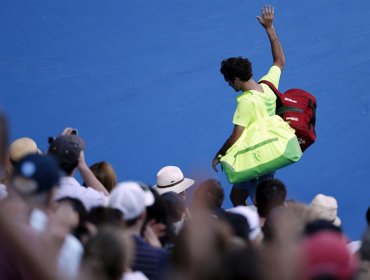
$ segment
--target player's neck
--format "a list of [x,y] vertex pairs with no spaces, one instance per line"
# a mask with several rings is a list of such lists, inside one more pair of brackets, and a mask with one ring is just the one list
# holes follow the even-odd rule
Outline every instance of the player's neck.
[[251,78],[251,79],[247,81],[242,84],[241,89],[243,92],[253,90],[260,92],[263,92],[263,90],[262,86],[257,83]]

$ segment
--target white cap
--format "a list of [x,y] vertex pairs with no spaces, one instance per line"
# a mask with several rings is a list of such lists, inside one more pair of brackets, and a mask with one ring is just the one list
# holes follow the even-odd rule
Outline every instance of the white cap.
[[166,166],[159,170],[157,174],[157,184],[152,187],[160,194],[172,191],[172,192],[179,193],[184,192],[188,188],[193,185],[195,181],[189,178],[185,178],[180,168],[176,166]]
[[341,225],[341,221],[339,217],[337,216],[337,212],[338,206],[337,201],[334,197],[321,194],[317,194],[311,202],[310,205],[319,215],[319,218],[322,219],[327,220],[331,222],[336,226],[340,226]]
[[250,228],[249,237],[250,240],[255,240],[259,235],[261,233],[260,220],[258,213],[255,210],[248,206],[237,206],[237,207],[229,209],[226,211],[233,213],[241,215],[247,219]]
[[119,183],[112,191],[108,203],[109,207],[117,209],[121,211],[124,215],[124,220],[130,220],[139,217],[139,215],[143,213],[146,208],[154,203],[154,197],[150,190],[144,190],[137,182],[130,181]]

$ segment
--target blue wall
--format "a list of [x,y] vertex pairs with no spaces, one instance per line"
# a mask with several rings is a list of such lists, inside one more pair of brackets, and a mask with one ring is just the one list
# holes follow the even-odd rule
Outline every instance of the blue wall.
[[[133,179],[154,183],[157,171],[165,165],[179,165],[187,176],[198,178],[218,177],[228,193],[230,188],[223,173],[216,174],[211,169],[211,159],[232,130],[231,122],[235,106],[235,94],[223,80],[219,72],[220,61],[226,57],[244,55],[252,60],[256,79],[265,74],[272,62],[267,36],[256,19],[263,1],[221,0],[204,1],[188,0],[135,1],[63,0],[2,1],[0,28],[0,105],[7,114],[11,124],[11,139],[26,136],[34,138],[43,150],[47,148],[47,136],[58,134],[66,125],[76,127],[87,143],[86,157],[89,163],[106,159],[113,164],[120,180]],[[355,5],[345,0],[329,1],[276,1],[271,1],[276,10],[276,28],[285,50],[287,64],[281,80],[281,89],[300,87],[312,92],[318,99],[317,143],[309,148],[300,162],[278,172],[277,176],[287,184],[290,198],[309,203],[317,192],[335,196],[339,203],[339,213],[346,233],[352,238],[360,238],[365,226],[365,212],[370,202],[368,173],[370,168],[370,151],[367,141],[370,135],[370,95],[368,90],[370,29],[368,25],[370,1],[357,1]],[[227,198],[225,207],[232,206]]]

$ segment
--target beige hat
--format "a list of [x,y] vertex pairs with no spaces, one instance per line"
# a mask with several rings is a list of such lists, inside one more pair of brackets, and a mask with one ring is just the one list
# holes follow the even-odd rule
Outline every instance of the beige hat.
[[310,205],[317,213],[319,215],[319,219],[322,219],[327,220],[331,222],[336,226],[340,226],[341,225],[341,221],[337,214],[338,205],[337,201],[334,197],[321,194],[317,194],[311,202]]
[[16,140],[12,142],[9,148],[9,157],[12,162],[16,162],[18,161],[25,156],[31,154],[41,154],[41,151],[39,150],[35,141],[30,138],[26,137],[21,138],[17,139]]
[[180,168],[175,166],[166,166],[159,170],[157,174],[157,184],[152,187],[160,194],[172,191],[172,192],[179,193],[183,192],[195,183],[195,181],[189,178],[185,178]]

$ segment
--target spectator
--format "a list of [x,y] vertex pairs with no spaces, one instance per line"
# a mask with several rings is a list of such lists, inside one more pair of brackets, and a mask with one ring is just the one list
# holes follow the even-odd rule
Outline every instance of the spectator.
[[305,228],[304,233],[306,236],[312,235],[325,230],[326,231],[331,231],[335,232],[339,234],[342,234],[342,229],[338,226],[335,225],[331,222],[327,220],[323,219],[318,219],[316,220],[315,220],[306,224]]
[[134,182],[124,182],[119,184],[113,189],[109,201],[109,207],[120,210],[123,214],[123,217],[126,223],[126,230],[133,238],[135,245],[135,254],[133,267],[133,271],[141,271],[151,280],[162,279],[167,263],[167,253],[165,250],[151,246],[150,244],[160,247],[161,245],[157,237],[149,225],[145,230],[145,240],[140,236],[141,230],[146,218],[146,207],[151,205],[155,202],[152,193],[147,191],[144,191],[138,183]]
[[287,192],[286,188],[283,182],[277,179],[266,179],[257,185],[255,201],[255,206],[256,204],[258,214],[262,220],[262,225],[265,219],[268,215],[271,210],[277,207],[285,206],[285,203]]
[[98,206],[91,209],[88,214],[86,226],[87,224],[88,234],[84,236],[84,243],[86,243],[89,237],[97,233],[100,228],[108,226],[109,227],[124,227],[125,223],[123,219],[123,214],[120,210],[102,206]]
[[78,222],[76,226],[72,231],[73,235],[77,238],[83,243],[81,239],[85,234],[88,234],[88,230],[86,226],[86,225],[88,214],[83,204],[79,199],[68,197],[64,197],[62,198],[57,200],[57,207],[60,207],[61,205],[65,205],[71,208],[77,216],[78,218]]
[[300,279],[299,274],[301,269],[300,258],[300,252],[299,248],[303,235],[305,224],[315,218],[312,213],[309,207],[296,203],[291,203],[284,207],[277,207],[272,209],[269,213],[263,227],[264,237],[263,247],[261,247],[263,256],[263,262],[269,269],[263,270],[264,274],[263,279],[273,280],[276,279]]
[[236,213],[241,215],[248,221],[249,227],[249,240],[254,244],[259,244],[262,242],[263,238],[263,234],[260,225],[260,219],[257,212],[255,210],[248,206],[237,206],[237,207],[229,209],[228,211],[232,213]]
[[[357,254],[362,253],[360,252],[363,247],[362,244],[362,240],[356,240],[348,243],[347,246],[350,250],[352,253]],[[366,231],[367,233],[370,227],[369,226],[370,207],[369,207],[366,213],[366,215],[367,229]],[[365,234],[363,238],[369,238],[368,234]],[[369,248],[369,242],[368,243],[365,247]],[[365,262],[365,266],[367,265]],[[369,274],[370,276],[370,271]],[[368,241],[370,240],[366,240]]]
[[319,219],[316,212],[310,207],[306,205],[294,202],[295,203],[289,202],[286,207],[277,207],[272,209],[265,220],[264,224],[262,228],[264,235],[264,243],[272,242],[279,244],[285,244],[287,243],[296,246],[299,241],[303,238],[307,224],[309,224]]
[[192,207],[195,210],[204,208],[207,209],[217,216],[223,212],[222,206],[224,199],[224,190],[220,182],[216,180],[211,179],[201,183],[195,191],[193,196],[193,200]]
[[123,218],[123,214],[120,210],[108,207],[99,206],[97,207],[92,208],[88,214],[88,221],[90,222],[98,228],[104,226],[108,225],[113,226],[122,226],[124,225]]
[[0,167],[1,175],[3,171],[4,171],[6,163],[6,159],[8,140],[8,126],[7,121],[5,115],[3,115],[0,111]]
[[21,159],[25,156],[31,154],[41,154],[41,152],[38,148],[36,142],[32,139],[27,137],[23,137],[18,139],[17,139],[12,142],[9,147],[8,157],[8,161],[6,164],[6,169],[4,174],[3,175],[1,180],[4,185],[9,185],[9,179],[10,177],[15,164]]
[[[78,224],[78,217],[71,211],[59,208],[54,216],[51,213],[51,204],[55,190],[58,185],[60,177],[60,172],[58,164],[52,156],[33,154],[25,157],[16,164],[11,179],[11,185],[20,196],[26,203],[28,208],[30,209],[28,218],[30,227],[37,233],[42,233],[54,227],[59,237],[59,251],[58,262],[59,272],[64,276],[68,278],[76,277],[79,265],[80,258],[83,252],[83,248],[80,242],[75,237],[70,234],[71,230]],[[55,215],[64,219],[63,226],[57,223],[53,223]],[[69,216],[64,214],[69,212]]]
[[148,278],[140,272],[132,272],[130,269],[132,258],[132,245],[125,232],[119,227],[105,227],[99,229],[97,234],[92,237],[88,242],[86,248],[83,258],[81,276],[90,279],[121,280],[147,280]]
[[181,195],[174,192],[166,192],[161,196],[165,204],[167,210],[169,223],[171,227],[173,233],[177,235],[180,232],[184,225],[184,223],[186,219],[186,207],[184,198]]
[[114,170],[111,164],[106,161],[102,161],[94,164],[90,166],[90,169],[95,176],[103,185],[107,190],[109,192],[111,192],[114,187],[116,186],[117,182],[116,175]]
[[209,280],[214,279],[215,271],[220,267],[220,258],[226,254],[230,250],[234,248],[233,235],[233,230],[228,223],[214,217],[206,213],[200,212],[194,214],[193,218],[188,222],[176,241],[171,260],[171,268],[167,279],[176,279]]
[[5,184],[3,184],[3,181],[5,181],[6,171],[6,157],[7,153],[8,137],[8,131],[7,122],[5,117],[1,112],[0,114],[0,200],[4,199],[8,194],[7,192],[7,188]]
[[154,203],[146,208],[147,213],[146,218],[141,230],[142,235],[144,235],[146,229],[148,224],[150,224],[162,245],[162,247],[168,250],[172,248],[174,240],[174,233],[171,227],[169,220],[169,214],[167,209],[166,204],[162,196],[159,195],[155,189],[151,188],[145,183],[139,183],[142,188],[149,190],[152,194],[154,198]]
[[341,221],[337,214],[338,205],[337,201],[334,197],[321,194],[317,194],[311,202],[310,205],[318,214],[320,219],[324,219],[329,221],[335,225],[335,226],[339,226],[341,225]]
[[57,163],[53,157],[35,154],[33,155],[28,155],[16,163],[11,178],[11,186],[27,204],[28,207],[33,210],[30,216],[31,225],[37,230],[41,231],[45,229],[46,225],[46,211],[50,208],[53,197],[53,194],[58,185],[60,177],[60,171]]
[[250,247],[251,243],[250,237],[249,234],[251,230],[247,218],[239,213],[236,213],[228,211],[229,212],[224,212],[224,214],[223,215],[219,217],[219,219],[225,221],[229,226],[231,230],[230,235],[230,243],[234,245],[236,248],[243,247]]
[[80,277],[88,279],[92,278],[108,280],[120,280],[124,272],[124,266],[127,256],[124,246],[121,240],[121,236],[112,230],[101,230],[88,241],[83,257],[81,268],[83,273]]
[[302,275],[300,279],[309,280],[323,279],[344,280],[349,280],[353,279],[357,266],[356,260],[346,247],[346,241],[341,234],[331,231],[322,231],[312,235],[304,239],[301,246],[302,251],[303,263]]
[[[50,137],[49,142],[48,154],[54,155],[57,159],[62,170],[65,172],[66,176],[61,178],[60,187],[56,195],[55,200],[64,197],[73,197],[82,201],[87,210],[90,210],[92,207],[97,206],[104,205],[108,198],[109,193],[94,175],[86,164],[83,149],[84,151],[85,144],[81,137],[71,134],[74,129],[66,128],[61,136],[54,139]],[[85,188],[73,177],[74,172],[77,168],[80,171],[82,178],[89,187]]]
[[36,143],[33,139],[27,137],[23,137],[15,140],[12,142],[9,148],[9,158],[10,162],[13,166],[21,159],[25,156],[31,154],[41,154],[41,152],[38,147]]
[[221,257],[219,265],[217,266],[211,279],[214,280],[233,280],[238,279],[259,280],[263,279],[262,273],[264,268],[263,265],[263,260],[259,251],[253,248],[249,247],[239,248],[239,249],[228,252]]
[[368,228],[364,234],[362,239],[361,246],[360,250],[359,251],[360,262],[356,277],[356,280],[366,280],[370,279],[370,228]]
[[[48,158],[42,158],[36,161],[37,165],[41,165],[44,162],[50,162],[49,180],[43,184],[37,184],[40,180],[44,181],[46,179],[38,176],[36,182],[34,177],[35,173],[35,165],[32,161],[26,164],[26,168],[21,168],[13,173],[13,177],[15,184],[10,187],[19,195],[7,198],[2,205],[1,213],[2,223],[0,238],[0,271],[1,279],[26,279],[33,275],[38,275],[39,270],[36,268],[31,272],[32,266],[28,265],[32,262],[29,256],[29,252],[34,248],[27,248],[23,251],[23,245],[18,238],[26,239],[31,244],[30,240],[37,240],[29,228],[31,216],[35,216],[35,212],[43,210],[35,209],[35,207],[45,209],[49,203],[51,195],[50,190],[55,187],[59,178],[55,169],[56,163]],[[0,139],[0,155],[1,169],[5,168],[7,137],[7,126],[5,117],[1,114],[0,119],[0,135],[4,137]],[[13,182],[7,173],[7,184],[10,186]],[[22,197],[30,202],[30,205],[26,205],[24,199],[18,199],[18,196]],[[12,234],[11,230],[20,232],[19,236]],[[25,178],[21,173],[26,171],[29,178]],[[38,168],[38,175],[48,175],[40,172],[40,168]],[[27,165],[31,166],[31,170],[27,170]],[[14,248],[19,248],[19,251],[15,251]],[[15,163],[22,167],[21,163]],[[17,157],[17,162],[21,159]]]
[[183,195],[185,198],[185,191],[194,184],[194,180],[184,177],[183,173],[179,167],[173,166],[166,166],[159,170],[157,174],[157,183],[153,187],[159,194],[163,194],[163,193],[172,191],[179,194]]

